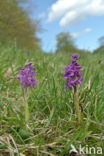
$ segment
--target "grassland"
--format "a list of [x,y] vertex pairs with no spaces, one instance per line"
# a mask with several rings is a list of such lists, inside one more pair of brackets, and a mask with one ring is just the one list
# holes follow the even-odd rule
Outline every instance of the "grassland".
[[[100,146],[100,147],[104,148],[104,56],[98,55],[94,55],[87,53],[79,53],[80,58],[79,62],[83,68],[83,76],[84,80],[82,86],[78,88],[79,96],[79,102],[81,107],[83,111],[83,116],[84,120],[82,124],[77,123],[77,117],[75,111],[73,97],[74,99],[73,91],[67,90],[64,89],[65,81],[63,77],[64,71],[64,67],[68,65],[71,60],[71,56],[70,52],[64,53],[48,54],[40,52],[33,52],[29,53],[25,50],[17,49],[12,48],[14,47],[7,47],[1,46],[0,49],[0,156],[65,156],[69,156],[70,146],[72,144],[78,149],[80,144],[84,147],[85,145],[92,146],[96,148]],[[29,126],[28,129],[25,128],[24,111],[23,90],[20,85],[19,81],[16,78],[21,67],[24,67],[28,61],[33,63],[36,68],[36,85],[35,89],[29,89],[29,97],[28,101],[30,114]]]

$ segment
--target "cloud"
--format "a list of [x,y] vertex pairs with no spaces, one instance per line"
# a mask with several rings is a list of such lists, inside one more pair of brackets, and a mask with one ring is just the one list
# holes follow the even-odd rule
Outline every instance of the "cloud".
[[39,15],[39,19],[43,19],[45,17],[45,13],[44,12],[40,14]]
[[85,34],[86,33],[91,32],[93,30],[91,28],[88,28],[84,29],[84,30],[80,32],[72,33],[71,36],[75,38]]
[[83,31],[86,32],[91,32],[93,30],[91,28],[87,28]]
[[60,18],[61,18],[60,23],[60,24],[62,27],[65,26],[72,26],[78,24],[80,21],[85,19],[90,16],[103,16],[104,14],[104,0],[81,0],[83,1],[79,0],[58,0],[50,7],[49,11],[50,9],[48,16],[48,22],[51,22]]

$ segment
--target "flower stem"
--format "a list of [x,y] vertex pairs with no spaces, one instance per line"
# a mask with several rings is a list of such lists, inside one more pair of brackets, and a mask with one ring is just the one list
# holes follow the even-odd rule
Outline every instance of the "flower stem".
[[26,87],[24,90],[24,101],[25,113],[25,121],[27,125],[29,121],[29,113],[28,102],[27,89]]
[[74,97],[75,107],[78,118],[78,122],[82,121],[81,120],[81,114],[79,104],[78,92],[77,91],[75,86],[74,91]]

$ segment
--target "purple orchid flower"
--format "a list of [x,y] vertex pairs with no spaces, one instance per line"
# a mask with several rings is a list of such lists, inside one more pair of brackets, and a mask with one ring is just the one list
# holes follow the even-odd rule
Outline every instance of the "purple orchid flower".
[[65,88],[66,89],[70,89],[71,91],[73,87],[75,91],[77,86],[78,85],[82,85],[83,80],[81,72],[82,71],[82,67],[76,62],[79,58],[77,54],[73,54],[72,57],[72,63],[65,67],[65,71],[64,78],[65,78],[67,82]]
[[31,66],[32,64],[33,63],[28,63],[26,67],[25,68],[21,68],[21,70],[19,72],[19,76],[16,78],[19,79],[22,87],[25,88],[29,87],[34,88],[36,83],[34,78],[35,72],[34,73],[35,69],[35,68]]

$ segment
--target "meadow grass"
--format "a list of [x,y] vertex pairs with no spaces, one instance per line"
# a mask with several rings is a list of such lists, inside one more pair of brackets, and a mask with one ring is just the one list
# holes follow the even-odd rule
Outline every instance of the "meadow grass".
[[[104,147],[104,56],[99,55],[95,55],[87,53],[79,53],[80,58],[79,62],[83,68],[83,77],[84,79],[82,87],[78,87],[79,97],[79,103],[82,110],[84,120],[83,124],[79,124],[77,118],[75,111],[74,104],[74,98],[73,91],[65,90],[65,81],[63,77],[64,71],[64,67],[68,65],[71,61],[71,56],[70,52],[64,53],[61,52],[53,54],[51,53],[48,54],[40,52],[31,52],[28,56],[26,50],[16,49],[12,47],[5,47],[1,46],[0,51],[0,156],[55,156],[69,156],[70,146],[72,143],[78,149],[79,145],[85,146],[86,145],[96,147]],[[24,109],[23,94],[23,90],[19,82],[16,78],[21,67],[24,67],[28,61],[32,63],[34,67],[36,67],[36,74],[35,78],[36,82],[36,86],[35,89],[30,89],[30,95],[28,100],[30,115],[29,125],[28,129],[25,128]]]

